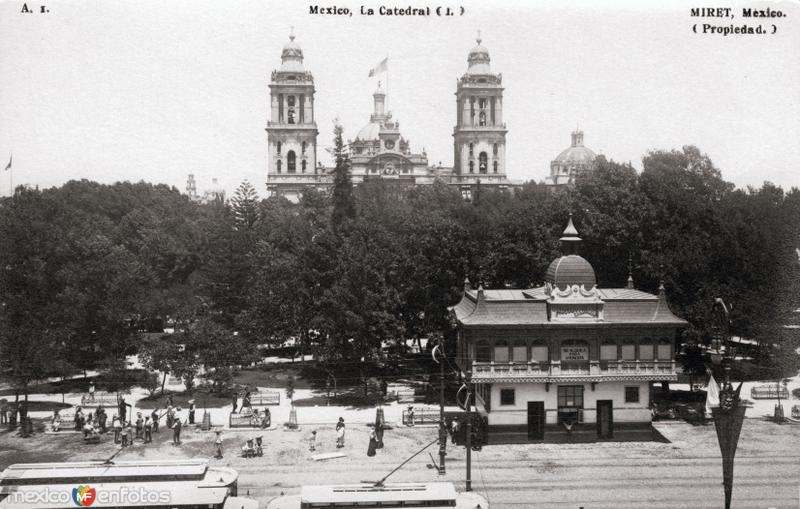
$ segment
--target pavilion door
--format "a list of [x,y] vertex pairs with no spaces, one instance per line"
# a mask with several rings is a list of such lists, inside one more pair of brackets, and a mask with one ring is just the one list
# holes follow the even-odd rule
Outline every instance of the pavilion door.
[[599,438],[613,438],[613,400],[598,400],[596,405],[597,407],[597,432]]
[[528,426],[528,440],[543,440],[544,438],[545,415],[544,402],[538,401],[529,401],[527,410]]

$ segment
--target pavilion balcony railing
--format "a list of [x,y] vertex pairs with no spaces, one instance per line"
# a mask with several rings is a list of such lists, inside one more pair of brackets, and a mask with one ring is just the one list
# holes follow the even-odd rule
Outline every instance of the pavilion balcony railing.
[[583,362],[563,362],[558,361],[548,362],[544,361],[516,362],[472,362],[472,369],[473,375],[478,378],[483,376],[490,377],[500,376],[515,377],[534,377],[549,378],[583,376],[666,375],[674,375],[676,371],[675,361],[644,360],[637,360],[601,361],[594,360]]

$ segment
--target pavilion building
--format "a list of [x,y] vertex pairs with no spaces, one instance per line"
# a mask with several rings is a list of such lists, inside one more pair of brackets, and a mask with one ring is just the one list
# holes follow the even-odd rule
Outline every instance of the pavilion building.
[[553,261],[546,272],[544,285],[535,288],[491,290],[471,288],[467,281],[461,301],[450,309],[458,331],[457,363],[463,375],[470,373],[474,388],[476,409],[487,425],[489,443],[514,443],[544,441],[649,440],[652,436],[650,401],[650,383],[677,381],[675,357],[677,334],[688,322],[672,314],[662,284],[655,295],[635,289],[630,275],[624,288],[599,288],[591,263],[576,253],[580,240],[571,218],[561,238],[562,256]]

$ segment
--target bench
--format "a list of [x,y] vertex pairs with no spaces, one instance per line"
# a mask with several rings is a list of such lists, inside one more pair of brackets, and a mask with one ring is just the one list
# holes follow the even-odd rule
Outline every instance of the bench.
[[405,389],[400,389],[396,390],[397,399],[399,403],[413,403],[419,401],[422,396],[416,395],[416,390],[407,388]]
[[782,386],[778,390],[778,384],[764,384],[766,385],[755,386],[751,388],[751,399],[789,399],[789,393],[787,388]]
[[[414,409],[413,414],[413,425],[430,424],[438,424],[440,421],[440,414],[439,410],[418,409]],[[408,410],[404,410],[402,414],[402,423],[405,425],[412,425]]]
[[276,406],[280,405],[280,392],[274,391],[265,391],[261,392],[250,392],[250,402],[251,406]]
[[117,395],[105,392],[96,392],[93,399],[89,393],[85,393],[81,395],[81,407],[96,407],[101,405],[105,407],[115,407],[118,404]]
[[[229,416],[229,427],[231,428],[246,427],[261,428],[261,422],[264,414],[261,412],[257,415],[253,413],[246,410],[241,413],[231,413]],[[269,427],[271,424],[271,415],[269,415],[265,427]]]

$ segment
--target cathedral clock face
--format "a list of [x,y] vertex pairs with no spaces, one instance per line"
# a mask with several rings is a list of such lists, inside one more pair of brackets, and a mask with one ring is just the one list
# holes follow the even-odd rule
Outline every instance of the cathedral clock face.
[[394,148],[395,144],[393,140],[386,140],[385,143],[385,147],[390,150]]

